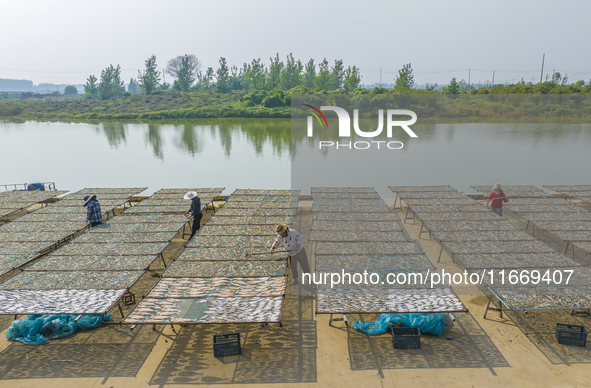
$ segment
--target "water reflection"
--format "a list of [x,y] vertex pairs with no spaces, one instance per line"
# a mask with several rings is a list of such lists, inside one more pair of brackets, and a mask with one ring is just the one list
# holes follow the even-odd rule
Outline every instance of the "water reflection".
[[103,133],[107,139],[108,142],[111,147],[116,148],[123,143],[124,145],[126,142],[126,134],[125,129],[123,124],[113,123],[100,123],[94,130],[98,133]]

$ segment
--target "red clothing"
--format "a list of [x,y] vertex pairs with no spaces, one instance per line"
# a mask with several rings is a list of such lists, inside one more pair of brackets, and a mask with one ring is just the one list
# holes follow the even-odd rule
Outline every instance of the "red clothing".
[[[491,208],[502,208],[502,202],[508,202],[508,199],[504,196],[506,195],[501,191],[500,195],[495,192],[491,193],[488,198],[489,202],[492,199]],[[504,197],[506,198],[501,199],[495,199],[500,197]]]

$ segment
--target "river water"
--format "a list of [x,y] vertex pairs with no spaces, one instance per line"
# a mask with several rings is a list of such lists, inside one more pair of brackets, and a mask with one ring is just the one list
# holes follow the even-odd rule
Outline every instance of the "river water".
[[451,185],[462,191],[471,192],[469,186],[501,183],[505,185],[528,185],[591,184],[591,124],[455,124],[413,125],[418,138],[404,138],[404,147],[399,150],[369,150],[364,154],[358,150],[330,149],[318,150],[318,142],[305,137],[292,135],[290,120],[268,119],[217,119],[176,122],[134,123],[106,123],[14,122],[0,121],[0,184],[51,181],[55,182],[58,189],[78,190],[85,187],[149,187],[144,193],[148,194],[164,187],[224,187],[227,195],[237,188],[300,188],[305,194],[311,186],[375,186],[382,196],[392,196],[387,185]]

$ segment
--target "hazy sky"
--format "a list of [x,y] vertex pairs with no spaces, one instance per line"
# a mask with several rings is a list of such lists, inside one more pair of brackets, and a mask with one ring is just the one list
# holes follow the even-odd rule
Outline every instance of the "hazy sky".
[[331,64],[337,59],[343,59],[345,65],[357,65],[361,70],[363,84],[379,82],[379,68],[383,68],[382,82],[390,84],[403,64],[411,62],[417,83],[447,83],[453,77],[467,79],[471,67],[471,82],[488,81],[496,69],[495,82],[539,79],[542,56],[546,52],[545,74],[555,70],[568,75],[571,81],[591,78],[591,54],[587,45],[591,30],[588,19],[591,14],[591,2],[587,0],[507,0],[485,1],[477,0],[337,1],[219,0],[201,1],[195,0],[141,1],[119,0],[0,0],[0,78],[29,79],[36,83],[83,83],[90,74],[100,75],[100,70],[111,64],[120,64],[125,82],[135,76],[151,53],[156,55],[161,70],[170,58],[183,54],[196,54],[205,67],[217,68],[219,57],[224,56],[230,65],[239,65],[254,58],[262,58],[265,63],[277,53],[283,58],[290,53],[304,62],[313,57],[317,63],[326,57]]

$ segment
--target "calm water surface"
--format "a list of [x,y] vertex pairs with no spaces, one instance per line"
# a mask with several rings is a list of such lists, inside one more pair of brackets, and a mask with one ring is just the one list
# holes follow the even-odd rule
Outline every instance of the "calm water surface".
[[38,181],[54,181],[59,189],[77,190],[86,187],[107,187],[148,186],[147,194],[164,187],[225,187],[228,194],[236,188],[300,188],[307,193],[310,186],[375,186],[382,196],[392,196],[387,185],[451,185],[460,190],[470,192],[469,186],[500,182],[507,185],[591,184],[591,124],[457,124],[415,125],[416,139],[405,138],[403,150],[355,151],[330,149],[320,153],[317,141],[291,132],[290,120],[264,119],[215,120],[144,124],[138,123],[112,123],[0,122],[0,183],[20,183]]

